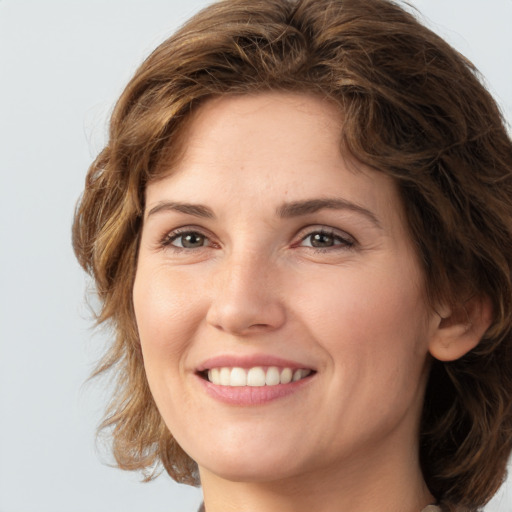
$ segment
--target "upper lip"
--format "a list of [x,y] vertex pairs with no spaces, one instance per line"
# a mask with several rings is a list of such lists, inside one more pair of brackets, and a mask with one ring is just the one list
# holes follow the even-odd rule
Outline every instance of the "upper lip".
[[266,354],[258,354],[246,356],[223,354],[209,358],[199,364],[197,368],[197,372],[203,372],[212,368],[233,367],[245,368],[246,369],[259,366],[269,367],[272,366],[284,368],[299,369],[306,369],[315,370],[310,365]]

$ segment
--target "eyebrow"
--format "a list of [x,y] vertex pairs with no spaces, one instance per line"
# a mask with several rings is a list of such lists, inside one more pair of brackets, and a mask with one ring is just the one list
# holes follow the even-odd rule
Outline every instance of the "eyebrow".
[[301,216],[313,213],[323,209],[344,210],[349,210],[364,216],[369,220],[377,227],[382,229],[381,223],[373,212],[361,206],[344,199],[336,198],[323,198],[321,199],[313,199],[301,201],[296,201],[284,204],[277,208],[277,214],[283,218],[287,218]]
[[[375,214],[369,210],[361,206],[344,199],[336,198],[320,198],[284,203],[276,209],[277,215],[282,218],[289,218],[302,216],[314,213],[323,209],[344,210],[349,210],[364,216],[369,220],[377,227],[382,229],[381,224]],[[215,219],[215,215],[212,209],[204,205],[171,201],[162,201],[149,210],[147,217],[151,216],[158,213],[168,211],[174,211],[202,218]]]
[[190,215],[197,216],[197,217],[213,219],[215,216],[213,212],[209,207],[199,204],[194,204],[177,202],[163,201],[157,204],[148,212],[147,217],[148,217],[157,213],[167,211],[175,211]]

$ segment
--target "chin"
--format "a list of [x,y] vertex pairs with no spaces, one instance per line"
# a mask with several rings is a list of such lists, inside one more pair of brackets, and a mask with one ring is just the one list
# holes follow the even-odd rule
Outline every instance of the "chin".
[[297,466],[292,467],[290,464],[282,464],[274,459],[254,461],[254,457],[243,457],[236,457],[237,460],[233,460],[235,457],[232,457],[228,460],[215,460],[210,464],[206,463],[204,466],[199,463],[199,469],[200,473],[207,471],[224,480],[235,482],[248,483],[268,482],[284,480],[288,478],[296,476],[301,472]]
[[288,448],[283,446],[281,450],[276,450],[276,443],[274,438],[274,442],[267,442],[263,445],[256,446],[255,444],[248,443],[244,446],[237,447],[219,443],[215,446],[223,447],[216,450],[208,450],[201,453],[201,446],[196,445],[191,456],[198,464],[200,472],[205,470],[223,479],[235,482],[267,482],[285,479],[295,476],[303,472],[307,462],[298,456],[296,446]]

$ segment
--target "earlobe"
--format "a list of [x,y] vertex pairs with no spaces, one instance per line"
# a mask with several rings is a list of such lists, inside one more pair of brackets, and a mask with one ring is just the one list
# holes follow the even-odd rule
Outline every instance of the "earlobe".
[[438,316],[436,329],[430,340],[429,349],[432,356],[441,361],[455,361],[477,346],[483,336],[493,321],[493,311],[491,300],[485,295],[480,295],[452,308],[442,307]]

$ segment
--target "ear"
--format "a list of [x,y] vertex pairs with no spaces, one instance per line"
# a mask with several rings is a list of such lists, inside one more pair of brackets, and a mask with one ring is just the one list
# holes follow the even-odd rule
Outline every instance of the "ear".
[[430,354],[435,358],[441,361],[455,361],[477,346],[484,334],[491,324],[493,319],[493,308],[490,299],[485,295],[480,295],[472,298],[459,306],[449,307],[441,307],[438,315],[436,329],[429,343]]

